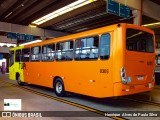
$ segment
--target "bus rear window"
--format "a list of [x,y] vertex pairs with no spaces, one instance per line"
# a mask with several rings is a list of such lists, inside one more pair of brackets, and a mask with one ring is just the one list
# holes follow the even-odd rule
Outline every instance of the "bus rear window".
[[143,31],[132,29],[131,30],[130,28],[126,30],[126,49],[130,51],[145,52],[149,53],[153,53],[154,51],[154,44],[153,35],[149,33]]

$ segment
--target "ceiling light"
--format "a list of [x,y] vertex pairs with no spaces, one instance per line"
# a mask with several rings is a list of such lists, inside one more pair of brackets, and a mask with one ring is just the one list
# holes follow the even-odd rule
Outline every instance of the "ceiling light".
[[160,22],[155,22],[157,23],[152,23],[143,25],[143,26],[148,27],[149,26],[160,25]]
[[33,28],[34,26],[34,28],[38,26],[34,25],[28,24],[30,25],[28,26]]
[[41,42],[43,40],[37,40],[33,41],[21,44],[18,46],[22,46],[34,43]]
[[66,13],[81,7],[86,5],[92,2],[98,1],[96,0],[77,0],[77,1],[70,4],[59,9],[44,16],[32,22],[32,24],[39,25],[50,20],[59,16]]
[[14,12],[11,12],[4,17],[6,18],[12,14]]

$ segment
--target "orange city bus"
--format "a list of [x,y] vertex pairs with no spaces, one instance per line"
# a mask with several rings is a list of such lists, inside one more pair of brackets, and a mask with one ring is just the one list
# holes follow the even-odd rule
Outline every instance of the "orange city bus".
[[13,80],[17,80],[18,84],[21,85],[25,82],[25,83],[29,83],[47,87],[54,88],[56,96],[64,96],[66,92],[71,92],[94,97],[101,98],[126,95],[149,91],[153,89],[155,80],[154,76],[155,62],[155,39],[153,31],[144,27],[130,24],[121,23],[83,32],[65,36],[27,45],[17,47],[10,49],[10,59],[9,78]]

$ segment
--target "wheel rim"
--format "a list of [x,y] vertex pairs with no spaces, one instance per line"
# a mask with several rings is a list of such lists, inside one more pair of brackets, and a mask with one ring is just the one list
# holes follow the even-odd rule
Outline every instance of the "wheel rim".
[[59,82],[57,82],[56,87],[56,91],[57,93],[61,93],[63,88],[62,84]]
[[19,76],[17,80],[18,84],[21,84],[21,80]]

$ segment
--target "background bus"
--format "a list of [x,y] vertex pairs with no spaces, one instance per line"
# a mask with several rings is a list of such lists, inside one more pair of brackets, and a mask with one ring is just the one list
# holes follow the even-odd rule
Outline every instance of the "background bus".
[[119,96],[133,94],[141,92],[150,91],[153,89],[155,80],[154,78],[155,60],[155,47],[154,32],[144,27],[128,24],[116,24],[114,25],[108,26],[75,34],[66,36],[28,45],[18,47],[10,49],[10,62],[9,75],[10,79],[17,80],[18,84],[21,85],[25,82],[47,87],[54,88],[56,95],[60,96],[64,96],[67,91],[94,97],[102,98],[106,97]]
[[155,83],[158,85],[160,85],[160,49],[156,49],[156,60],[155,73]]

